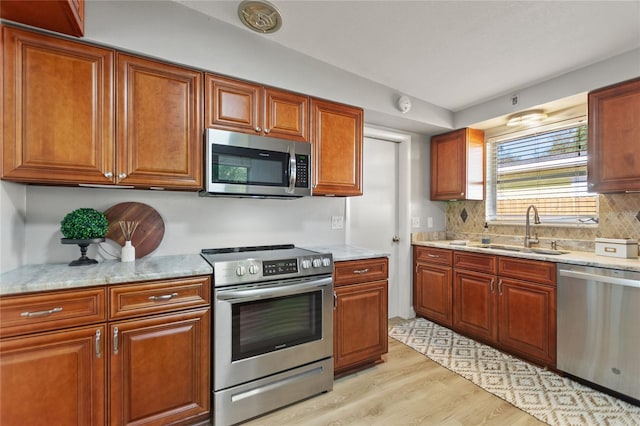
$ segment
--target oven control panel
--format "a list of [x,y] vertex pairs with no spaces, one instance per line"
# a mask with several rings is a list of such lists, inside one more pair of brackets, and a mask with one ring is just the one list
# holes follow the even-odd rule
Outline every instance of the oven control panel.
[[235,253],[214,254],[204,253],[204,258],[213,266],[214,286],[218,287],[246,283],[255,283],[265,281],[324,275],[331,275],[333,271],[333,259],[331,253],[315,253],[308,250],[308,254],[304,254],[296,256],[289,256],[265,258],[261,259],[257,256],[247,255],[245,259],[237,259]]
[[277,260],[267,260],[263,261],[263,276],[269,276],[278,275],[294,273],[298,273],[298,263],[296,258],[291,259]]

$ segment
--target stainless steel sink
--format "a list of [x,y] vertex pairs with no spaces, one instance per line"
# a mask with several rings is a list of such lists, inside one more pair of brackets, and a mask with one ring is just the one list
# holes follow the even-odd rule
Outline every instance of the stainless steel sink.
[[478,247],[494,250],[500,250],[517,252],[526,253],[543,254],[548,255],[560,255],[570,253],[567,251],[555,250],[551,249],[537,248],[528,248],[519,246],[505,245],[493,244],[488,245],[481,245]]

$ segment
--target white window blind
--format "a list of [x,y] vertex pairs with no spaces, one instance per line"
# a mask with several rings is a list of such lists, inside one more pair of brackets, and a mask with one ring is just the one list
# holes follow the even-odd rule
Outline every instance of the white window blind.
[[528,206],[532,204],[536,206],[544,223],[597,223],[598,219],[597,195],[588,193],[587,186],[587,127],[585,123],[574,123],[568,126],[499,140],[490,140],[488,144],[488,172],[487,219],[493,221],[522,222]]

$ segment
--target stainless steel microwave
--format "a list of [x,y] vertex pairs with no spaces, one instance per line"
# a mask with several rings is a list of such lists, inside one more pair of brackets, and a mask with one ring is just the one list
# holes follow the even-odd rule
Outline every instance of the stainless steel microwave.
[[203,196],[218,196],[272,198],[293,198],[311,195],[311,144],[214,129],[206,129],[206,139],[205,176],[206,182],[205,190],[199,194]]

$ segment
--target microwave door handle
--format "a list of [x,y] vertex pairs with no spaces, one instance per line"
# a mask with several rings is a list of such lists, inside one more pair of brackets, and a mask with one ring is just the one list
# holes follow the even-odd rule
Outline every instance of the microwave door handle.
[[295,186],[297,178],[297,168],[295,152],[294,148],[292,146],[289,156],[289,185],[285,192],[289,193],[293,193],[295,189]]

